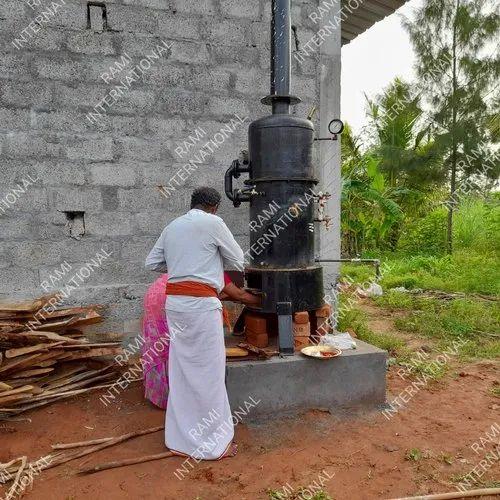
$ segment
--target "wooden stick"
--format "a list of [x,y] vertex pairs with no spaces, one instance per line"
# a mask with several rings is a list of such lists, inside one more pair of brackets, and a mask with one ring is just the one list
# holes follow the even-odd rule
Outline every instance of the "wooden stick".
[[[36,402],[45,400],[60,396],[67,395],[71,395],[78,394],[80,390],[79,387],[92,383],[108,379],[114,373],[110,373],[98,376],[76,383],[61,388],[62,392],[61,391],[57,392],[56,390],[46,390],[41,394],[39,396],[29,397],[28,402]],[[22,398],[17,398],[15,404],[18,405],[23,404]]]
[[27,462],[27,458],[28,457],[24,456],[20,458],[21,462],[21,464],[16,474],[14,482],[9,490],[6,495],[5,500],[9,500],[13,498],[16,493],[16,489],[17,489],[20,478],[23,471],[26,466]]
[[108,438],[103,438],[86,441],[70,443],[57,443],[51,446],[53,450],[61,450],[87,446],[99,444],[111,441],[114,437],[106,437]]
[[43,469],[51,468],[90,454],[126,441],[133,438],[156,432],[164,429],[164,426],[160,426],[129,433],[113,438],[108,441],[91,447],[80,451],[75,451],[75,452],[61,457],[48,464]]
[[[17,415],[26,411],[53,403],[57,401],[83,393],[102,389],[111,387],[114,384],[106,384],[87,388],[61,393],[55,394],[52,399],[48,399],[16,408],[0,408],[0,420],[13,416]],[[8,415],[2,415],[2,412],[10,414]],[[129,382],[136,381],[134,380]]]
[[90,474],[105,470],[147,462],[151,461],[158,460],[169,457],[175,456],[174,452],[168,451],[169,452],[158,453],[160,454],[149,455],[127,459],[100,464],[90,467],[79,470],[77,474]]
[[487,488],[483,489],[479,489],[460,492],[456,491],[456,492],[443,493],[420,496],[408,497],[392,499],[393,500],[442,500],[463,498],[480,496],[491,495],[495,495],[500,494],[500,488]]

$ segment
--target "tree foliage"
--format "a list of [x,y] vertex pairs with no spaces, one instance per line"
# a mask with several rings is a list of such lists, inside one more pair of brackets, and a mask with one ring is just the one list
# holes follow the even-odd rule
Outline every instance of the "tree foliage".
[[496,44],[499,36],[499,18],[494,0],[425,0],[412,21],[406,20],[404,24],[408,31],[416,54],[416,67],[419,88],[430,109],[430,121],[434,137],[444,156],[444,165],[448,172],[450,195],[447,235],[448,251],[452,250],[452,219],[457,187],[470,176],[485,176],[493,179],[498,176],[498,163],[492,162],[492,144],[498,140],[498,78],[500,74],[500,62]]

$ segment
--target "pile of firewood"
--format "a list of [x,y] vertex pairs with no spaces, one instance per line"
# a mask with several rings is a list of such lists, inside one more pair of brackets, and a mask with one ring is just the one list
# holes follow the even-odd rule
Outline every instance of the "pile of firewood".
[[0,302],[0,420],[55,401],[100,388],[109,387],[119,376],[118,368],[112,357],[123,353],[119,334],[106,334],[102,336],[115,341],[102,343],[90,343],[83,332],[77,328],[103,321],[98,306],[77,307],[60,309],[49,306],[51,296],[47,296],[31,301],[11,303]]

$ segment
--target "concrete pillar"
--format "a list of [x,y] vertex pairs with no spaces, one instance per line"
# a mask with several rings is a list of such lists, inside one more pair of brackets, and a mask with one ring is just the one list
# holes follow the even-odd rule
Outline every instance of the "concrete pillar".
[[[319,249],[319,258],[340,259],[340,242],[341,238],[340,227],[341,170],[340,143],[340,136],[337,141],[320,141],[320,164],[318,169],[320,177],[320,190],[329,192],[332,196],[328,202],[326,211],[332,220],[330,230],[325,230],[325,226],[321,223]],[[341,28],[339,21],[337,28],[330,36],[326,37],[320,47],[319,62],[320,96],[318,137],[329,137],[328,124],[334,118],[340,118]],[[325,292],[328,293],[338,277],[340,264],[324,263],[324,274]],[[318,22],[318,29],[332,20],[334,25],[339,18],[340,6],[340,1],[336,1],[335,7],[330,9],[328,15]]]

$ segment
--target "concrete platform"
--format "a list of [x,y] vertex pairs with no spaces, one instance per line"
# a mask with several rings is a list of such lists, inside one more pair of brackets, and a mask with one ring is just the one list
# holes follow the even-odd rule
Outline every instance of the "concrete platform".
[[[358,349],[344,351],[341,356],[330,360],[319,360],[308,358],[299,353],[292,357],[275,357],[265,361],[253,361],[231,362],[227,364],[227,386],[231,407],[233,412],[240,407],[245,408],[245,400],[252,406],[248,413],[248,420],[265,415],[291,413],[314,408],[325,408],[333,411],[351,408],[366,410],[373,409],[385,403],[386,379],[386,352],[367,343],[357,340]],[[255,401],[260,401],[258,405],[254,405],[249,398]]]

